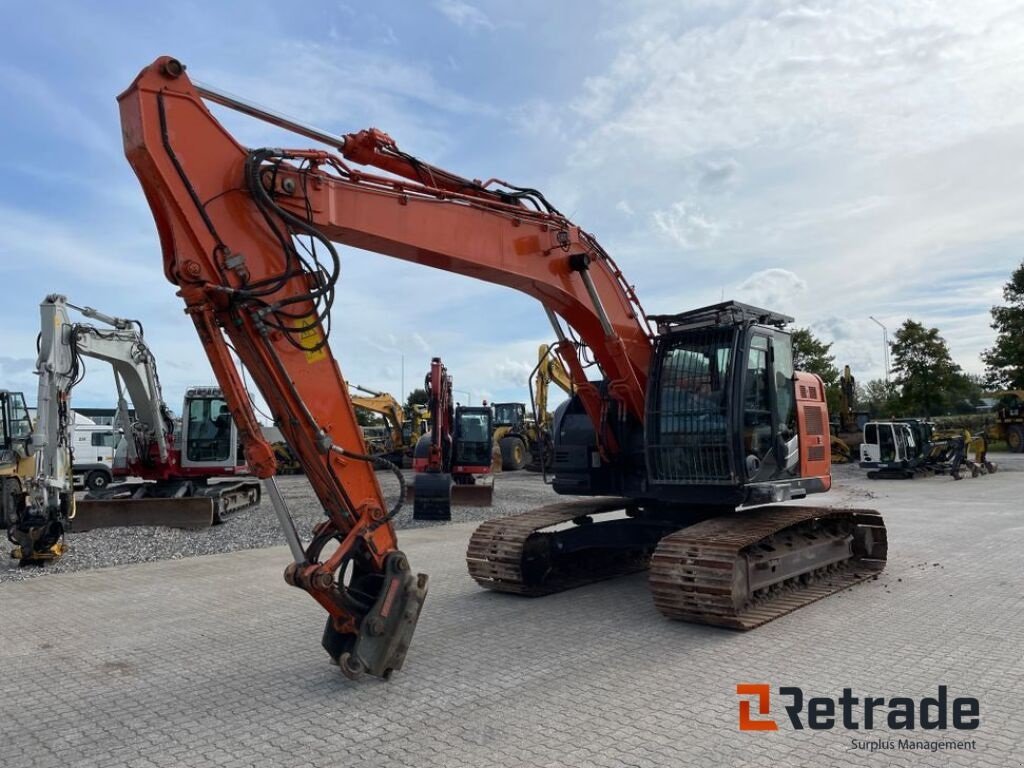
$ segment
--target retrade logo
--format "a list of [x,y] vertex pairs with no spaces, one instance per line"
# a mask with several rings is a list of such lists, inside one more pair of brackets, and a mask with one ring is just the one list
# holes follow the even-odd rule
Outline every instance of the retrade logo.
[[[771,731],[778,730],[778,724],[772,719],[760,719],[756,720],[751,717],[751,700],[742,699],[739,703],[739,730],[744,731]],[[768,715],[770,711],[770,686],[766,684],[737,684],[736,689],[737,694],[741,696],[756,696],[758,715]]]
[[[852,688],[844,688],[840,697],[820,696],[806,697],[802,688],[790,686],[778,688],[777,694],[789,723],[794,730],[830,730],[838,727],[849,730],[872,730],[878,727],[893,730],[948,730],[976,730],[980,724],[980,704],[977,698],[967,696],[951,698],[945,685],[939,685],[937,695],[918,699],[907,697],[854,696]],[[772,690],[769,684],[740,683],[735,688],[739,698],[739,731],[778,731],[780,724],[771,716]]]

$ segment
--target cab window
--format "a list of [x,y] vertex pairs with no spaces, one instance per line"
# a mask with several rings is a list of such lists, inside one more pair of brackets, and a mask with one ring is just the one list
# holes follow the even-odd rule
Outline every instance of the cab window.
[[104,447],[113,448],[116,442],[113,432],[93,432],[91,436],[91,445],[95,447]]
[[796,414],[794,384],[793,378],[794,374],[791,345],[787,343],[772,343],[776,396],[776,409],[777,423],[785,439],[789,439],[796,432]]
[[11,437],[16,440],[25,439],[31,435],[32,429],[31,421],[25,404],[23,395],[20,393],[12,393],[10,396],[10,410],[11,418],[10,429]]
[[771,427],[771,403],[770,396],[767,339],[761,336],[755,336],[752,340],[748,356],[744,398],[745,422],[748,428]]
[[225,461],[229,459],[232,450],[231,433],[232,422],[226,402],[220,398],[200,398],[191,400],[187,413],[188,427],[187,454],[190,461],[198,462]]

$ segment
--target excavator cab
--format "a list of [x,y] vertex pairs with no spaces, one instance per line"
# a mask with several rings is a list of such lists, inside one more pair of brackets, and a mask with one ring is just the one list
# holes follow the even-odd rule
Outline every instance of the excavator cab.
[[16,465],[19,459],[28,456],[28,443],[32,430],[32,425],[28,410],[25,404],[23,393],[0,390],[0,468]]
[[656,381],[647,404],[647,425],[652,438],[647,447],[652,482],[661,485],[730,485],[738,481],[748,483],[767,482],[794,477],[798,462],[793,366],[789,334],[762,322],[691,327],[685,314],[681,328],[676,329],[676,321],[662,321],[667,330],[659,339],[653,375]]
[[244,455],[239,448],[239,436],[222,391],[216,387],[193,387],[186,391],[183,411],[181,444],[182,448],[181,463],[183,467],[220,467],[233,469],[244,463]]
[[784,329],[790,317],[736,302],[727,302],[675,315],[651,317],[659,326],[650,375],[643,426],[625,418],[616,438],[629,448],[629,459],[609,468],[599,461],[589,419],[572,400],[556,414],[555,489],[562,493],[623,495],[638,499],[653,498],[679,506],[729,507],[786,500],[827,488],[829,473],[829,442],[823,386],[817,376],[794,372],[790,335]]
[[33,421],[26,406],[23,393],[0,390],[0,519],[8,531],[8,540],[15,545],[10,554],[23,565],[40,565],[48,561],[59,559],[64,551],[62,541],[66,519],[74,513],[75,506],[72,492],[58,492],[61,519],[49,519],[47,515],[31,508],[27,484],[35,474],[39,459],[36,448],[32,446]]
[[24,506],[24,479],[33,473],[35,467],[34,460],[29,456],[28,443],[32,428],[22,393],[0,390],[0,521],[6,529],[16,522],[19,507]]
[[442,467],[430,469],[429,462],[432,440],[430,433],[422,436],[416,445],[414,460],[415,477],[413,485],[408,491],[408,497],[414,501],[414,518],[418,520],[451,520],[451,506],[490,506],[493,502],[493,484],[489,482],[478,482],[478,476],[490,474],[493,445],[493,416],[490,407],[457,406],[454,411],[454,424],[450,443],[445,441],[442,448]]
[[[458,406],[455,412],[455,427],[452,464],[453,479],[458,484],[471,484],[471,475],[489,474],[492,458],[493,420],[491,407]],[[468,482],[465,476],[470,476]]]
[[525,422],[526,414],[525,405],[521,403],[508,402],[510,403],[494,403],[494,412],[493,423],[496,428],[504,427],[521,428]]

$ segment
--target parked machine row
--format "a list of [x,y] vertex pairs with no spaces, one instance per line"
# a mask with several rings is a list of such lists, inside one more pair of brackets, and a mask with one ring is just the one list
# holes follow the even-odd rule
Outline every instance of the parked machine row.
[[[22,393],[5,392],[0,399],[5,424],[0,470],[3,486],[0,503],[9,540],[15,545],[11,555],[24,564],[45,562],[62,556],[64,531],[128,525],[167,525],[191,528],[214,523],[223,515],[259,504],[260,484],[244,479],[215,483],[208,481],[247,473],[239,452],[239,439],[222,394],[218,387],[196,387],[186,391],[182,421],[176,421],[164,400],[154,357],[144,339],[141,323],[70,304],[63,295],[52,294],[42,301],[37,373],[39,378],[35,424],[31,422]],[[109,364],[118,396],[116,427],[121,440],[112,462],[113,477],[135,477],[143,482],[108,485],[92,483],[85,498],[76,502],[74,494],[74,434],[72,391],[85,374],[86,358]],[[75,309],[92,322],[72,322],[68,310]],[[135,409],[129,418],[128,398]]]
[[898,419],[889,421],[872,421],[865,425],[860,451],[860,466],[867,470],[869,479],[911,479],[915,477],[946,473],[956,481],[969,474],[974,477],[995,472],[998,466],[987,458],[989,437],[986,431],[975,434],[961,428],[939,429],[931,422],[920,419]]

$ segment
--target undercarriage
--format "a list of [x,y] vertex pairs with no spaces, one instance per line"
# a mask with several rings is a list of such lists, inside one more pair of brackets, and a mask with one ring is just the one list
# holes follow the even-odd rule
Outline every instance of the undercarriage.
[[651,593],[658,610],[669,618],[742,630],[748,630],[879,573],[885,566],[887,548],[885,527],[880,515],[873,511],[804,506],[764,506],[732,512],[702,511],[672,515],[647,513],[624,498],[602,498],[553,504],[530,512],[484,523],[473,533],[466,556],[470,575],[485,589],[531,596],[541,596],[648,568]]

